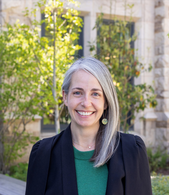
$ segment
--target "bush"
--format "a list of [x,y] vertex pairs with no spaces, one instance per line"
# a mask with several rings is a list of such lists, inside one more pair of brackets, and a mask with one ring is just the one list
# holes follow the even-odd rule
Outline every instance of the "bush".
[[9,176],[10,176],[17,179],[21,180],[26,181],[27,177],[27,175],[28,163],[20,163],[16,165],[10,167],[10,172]]
[[110,17],[109,20],[104,20],[104,14],[100,14],[97,19],[94,27],[97,31],[97,40],[93,43],[89,42],[90,51],[91,51],[95,58],[99,60],[105,64],[109,70],[111,75],[113,79],[113,82],[116,88],[118,98],[120,115],[120,129],[126,132],[133,126],[136,114],[144,110],[148,107],[156,107],[157,104],[156,97],[154,90],[152,86],[146,83],[134,84],[134,80],[140,76],[144,72],[149,72],[153,69],[151,64],[143,64],[136,55],[136,51],[134,47],[134,43],[137,39],[137,34],[132,35],[132,22],[129,22],[122,20]]
[[149,162],[150,170],[151,172],[155,172],[159,170],[160,169],[167,169],[168,167],[167,161],[169,158],[169,156],[166,151],[159,148],[154,152],[153,152],[151,148],[147,148],[147,154]]
[[169,193],[169,176],[166,177],[162,176],[158,176],[152,179],[152,187],[153,195],[168,195]]

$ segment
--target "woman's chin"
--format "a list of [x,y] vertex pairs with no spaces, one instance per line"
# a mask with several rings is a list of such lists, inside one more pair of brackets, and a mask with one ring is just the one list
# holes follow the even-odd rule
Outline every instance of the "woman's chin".
[[74,122],[72,125],[75,127],[88,128],[93,127],[94,128],[98,128],[99,127],[99,123],[95,123],[87,121],[82,121],[84,122],[80,121],[78,122]]

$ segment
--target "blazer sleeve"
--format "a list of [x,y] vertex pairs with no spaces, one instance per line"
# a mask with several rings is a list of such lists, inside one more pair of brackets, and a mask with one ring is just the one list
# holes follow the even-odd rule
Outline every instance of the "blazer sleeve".
[[138,165],[137,169],[137,178],[139,182],[138,185],[138,193],[136,194],[145,195],[152,195],[152,191],[151,182],[149,166],[148,160],[147,156],[146,147],[142,139],[138,136],[133,136],[135,137],[136,145],[138,153],[137,162]]
[[138,149],[138,166],[139,164],[138,170],[139,168],[138,175],[139,173],[138,177],[140,182],[139,185],[141,195],[143,194],[148,195],[152,195],[152,191],[151,182],[149,166],[147,155],[146,147],[143,141],[139,136],[135,136],[136,144],[136,145]]
[[31,185],[32,178],[34,177],[34,173],[33,168],[34,170],[34,164],[37,154],[37,153],[41,140],[39,141],[33,145],[30,155],[29,160],[28,170],[27,175],[26,190],[26,195],[31,193],[28,192],[33,190],[30,189],[34,186]]
[[145,144],[144,144],[143,140],[138,136],[136,136],[129,134],[123,134],[122,137],[124,165],[125,169],[126,176],[125,179],[125,195],[152,195],[151,181],[149,167]]
[[56,143],[61,134],[61,133],[57,135],[50,138],[46,138],[37,142],[33,147],[30,156],[28,170],[27,178],[26,191],[26,195],[32,195],[36,194],[37,195],[41,195],[45,193],[46,186],[49,168],[51,156],[51,152],[53,147]]

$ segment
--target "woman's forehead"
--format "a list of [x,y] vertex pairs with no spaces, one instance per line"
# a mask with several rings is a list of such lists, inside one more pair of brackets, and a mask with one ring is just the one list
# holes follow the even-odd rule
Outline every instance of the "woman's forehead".
[[70,88],[80,88],[87,87],[94,88],[102,90],[102,88],[98,80],[90,73],[84,70],[79,70],[75,72],[74,72],[72,76]]

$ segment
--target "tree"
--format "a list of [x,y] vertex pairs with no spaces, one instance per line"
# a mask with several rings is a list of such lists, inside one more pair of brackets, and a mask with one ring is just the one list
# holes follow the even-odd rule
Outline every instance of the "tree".
[[[112,18],[110,14],[110,19],[107,24],[104,23],[103,16],[105,14],[101,14],[97,19],[94,29],[97,29],[98,34],[96,42],[96,46],[92,43],[90,43],[90,51],[94,52],[94,56],[105,64],[109,70],[112,76],[116,89],[119,102],[120,109],[120,113],[121,129],[126,132],[134,122],[135,114],[142,110],[142,111],[149,106],[154,108],[157,104],[156,98],[153,87],[145,83],[144,84],[134,85],[134,79],[138,77],[143,71],[151,71],[152,67],[151,64],[147,65],[141,63],[135,55],[135,49],[130,45],[138,38],[135,34],[131,36],[130,32],[131,22],[114,18]],[[132,8],[131,4],[129,8]]]
[[[80,47],[75,42],[78,38],[78,33],[82,24],[81,20],[78,16],[78,12],[72,8],[64,8],[64,3],[58,0],[54,1],[49,1],[47,5],[46,0],[42,0],[36,4],[35,8],[30,13],[27,9],[24,16],[30,19],[30,25],[16,23],[13,26],[6,23],[5,30],[0,33],[0,76],[1,80],[0,87],[0,112],[3,123],[0,127],[0,135],[2,146],[0,153],[0,169],[3,173],[7,172],[12,162],[22,154],[22,149],[27,146],[28,142],[37,140],[32,138],[30,134],[26,132],[26,125],[37,115],[43,116],[43,114],[53,114],[53,107],[58,113],[58,104],[60,104],[61,89],[61,85],[65,72],[74,59],[74,54]],[[40,37],[40,31],[39,26],[45,22],[46,29],[50,35],[50,39],[47,37]],[[36,21],[36,14],[38,8],[45,15],[45,19],[41,21]],[[66,3],[76,4],[76,2],[71,0]],[[56,81],[52,78],[56,75]],[[59,116],[57,116],[57,121],[59,121]],[[55,71],[53,67],[57,69]]]
[[30,64],[31,57],[30,55],[30,59],[27,54],[30,51],[26,51],[26,39],[23,39],[23,35],[25,35],[26,31],[26,26],[17,24],[13,26],[7,25],[7,31],[1,32],[0,37],[0,74],[1,80],[0,87],[1,91],[0,102],[0,107],[1,113],[0,118],[3,119],[3,125],[1,126],[0,133],[1,141],[3,145],[1,149],[1,154],[0,158],[1,170],[5,174],[13,161],[18,157],[22,156],[21,151],[23,149],[30,143],[37,139],[26,132],[26,126],[33,118],[38,111],[35,100],[37,101],[38,95],[35,80],[33,81],[30,79],[34,76],[31,70],[31,62]]
[[[34,52],[35,57],[36,59],[37,65],[42,75],[45,75],[41,78],[45,84],[40,86],[43,92],[42,96],[45,97],[45,104],[42,105],[48,104],[48,115],[54,115],[55,123],[55,129],[57,134],[60,128],[59,121],[59,117],[61,113],[59,114],[58,104],[62,103],[60,101],[61,94],[61,87],[63,79],[63,76],[68,67],[69,63],[70,65],[74,59],[74,56],[77,50],[82,49],[77,43],[82,24],[82,19],[78,15],[78,11],[72,8],[67,8],[65,11],[64,7],[69,6],[72,4],[76,6],[79,4],[76,1],[70,0],[63,2],[59,0],[51,0],[47,2],[46,0],[42,0],[37,3],[36,7],[31,13],[35,17],[32,24],[36,26],[44,23],[47,37],[42,37],[41,46],[45,48],[44,50],[46,54],[45,57],[49,60],[46,62],[45,68],[41,68],[42,63],[41,59],[42,58],[38,56],[38,52]],[[45,17],[46,18],[39,23],[36,19],[37,8],[41,10]],[[49,94],[49,90],[46,90],[46,87],[49,88],[53,96],[51,101],[51,94]],[[29,16],[29,10],[26,11],[26,16]],[[51,67],[51,61],[54,64]],[[49,102],[47,104],[46,98]],[[53,77],[53,80],[50,79]]]

